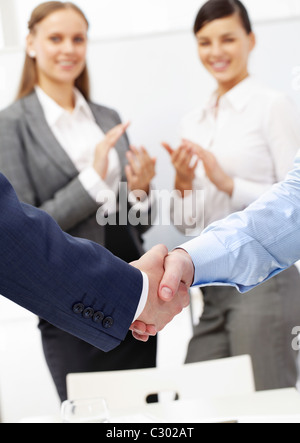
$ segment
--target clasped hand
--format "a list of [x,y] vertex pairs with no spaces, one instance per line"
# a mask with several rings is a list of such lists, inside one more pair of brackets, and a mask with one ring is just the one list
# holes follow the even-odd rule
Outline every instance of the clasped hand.
[[189,294],[189,288],[192,284],[194,279],[194,265],[188,253],[181,249],[177,249],[169,254],[167,248],[161,244],[153,248],[139,260],[130,264],[147,274],[149,279],[149,292],[147,302],[144,310],[140,316],[130,327],[134,337],[138,340],[143,341],[147,341],[150,336],[154,336],[166,326],[177,315],[182,312],[183,309],[188,306],[190,301]]
[[227,193],[231,198],[234,188],[234,179],[228,175],[221,166],[216,157],[213,153],[190,141],[183,138],[181,146],[177,149],[173,150],[170,145],[164,142],[162,145],[170,155],[171,160],[176,172],[175,187],[184,196],[186,192],[190,192],[193,188],[193,183],[196,173],[196,169],[199,163],[202,162],[207,178],[222,192]]

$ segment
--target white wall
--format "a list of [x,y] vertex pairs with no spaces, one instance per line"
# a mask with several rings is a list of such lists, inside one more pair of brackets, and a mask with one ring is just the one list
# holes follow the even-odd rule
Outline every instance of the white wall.
[[[86,13],[90,23],[90,35],[92,39],[112,37],[136,36],[155,32],[187,30],[191,29],[195,17],[199,9],[206,0],[104,0],[98,1],[92,0],[75,0],[76,4]],[[11,44],[16,42],[22,43],[27,32],[27,21],[34,7],[39,4],[41,0],[0,0],[0,11],[3,16],[4,42]],[[298,0],[243,0],[253,21],[284,19],[299,16],[300,8]],[[9,27],[6,26],[9,21]]]
[[[107,39],[91,42],[89,53],[89,64],[92,81],[93,100],[112,107],[118,110],[124,120],[130,119],[132,123],[129,133],[131,142],[138,145],[143,144],[158,160],[155,184],[158,189],[172,189],[174,174],[167,155],[159,144],[164,140],[174,145],[178,142],[178,124],[183,115],[203,101],[208,93],[215,85],[199,63],[194,38],[191,32],[181,31],[120,39]],[[255,25],[257,47],[253,54],[250,71],[269,85],[282,90],[291,96],[300,107],[300,19],[277,21]],[[23,59],[23,50],[13,50],[0,53],[0,108],[6,107],[13,99],[16,91]],[[146,248],[163,241],[170,248],[185,239],[172,228],[166,227],[154,227],[146,236]]]
[[[92,80],[93,97],[95,101],[116,108],[124,119],[129,119],[133,122],[129,132],[132,143],[146,146],[152,155],[158,157],[156,187],[160,189],[172,189],[174,174],[167,155],[160,146],[160,142],[164,140],[174,145],[178,142],[178,123],[183,114],[201,103],[214,85],[198,62],[194,39],[190,32],[180,31],[118,39],[107,39],[91,42],[89,54],[89,63]],[[9,399],[10,410],[6,413],[10,420],[17,420],[26,415],[49,414],[49,404],[53,411],[57,411],[55,393],[47,372],[34,362],[42,360],[41,350],[37,343],[37,335],[31,341],[36,344],[26,348],[26,360],[21,351],[23,347],[22,323],[17,314],[13,329],[11,323],[5,328],[4,320],[11,311],[11,307],[0,298],[1,322],[0,335],[10,340],[0,347],[0,395],[5,408]],[[256,24],[255,28],[258,39],[258,45],[251,62],[251,71],[270,85],[288,93],[300,107],[299,72],[294,68],[300,67],[300,19],[290,19]],[[0,52],[0,108],[4,108],[12,101],[16,91],[23,60],[23,49]],[[147,248],[159,242],[164,242],[170,249],[185,239],[174,230],[168,227],[155,227],[145,236]],[[22,386],[18,384],[18,389],[8,392],[2,387],[8,383],[15,383],[17,378],[29,372],[33,374],[33,379],[24,378],[24,383],[31,393],[31,408],[23,401]],[[181,349],[177,348],[168,358],[173,361],[184,358],[186,342],[183,340]],[[49,395],[50,402],[41,402],[39,386],[43,386],[44,398]],[[9,363],[13,369],[10,380],[6,379],[9,375]],[[19,337],[19,341],[11,335],[13,330]],[[38,333],[33,322],[34,334]],[[13,404],[18,404],[18,408],[13,408]],[[30,333],[26,339],[30,342]]]

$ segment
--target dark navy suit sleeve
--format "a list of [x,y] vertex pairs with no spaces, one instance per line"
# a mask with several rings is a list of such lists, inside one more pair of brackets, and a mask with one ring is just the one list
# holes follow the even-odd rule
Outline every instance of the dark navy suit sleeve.
[[116,347],[124,339],[133,320],[142,293],[143,279],[141,272],[117,258],[101,246],[86,240],[76,239],[63,232],[52,218],[44,212],[25,204],[20,203],[13,189],[4,176],[0,173],[0,294],[48,321],[57,327],[82,339],[104,351],[108,351]]

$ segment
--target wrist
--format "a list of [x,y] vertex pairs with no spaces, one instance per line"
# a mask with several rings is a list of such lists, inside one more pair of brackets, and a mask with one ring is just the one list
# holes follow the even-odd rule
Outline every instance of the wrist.
[[103,172],[103,168],[97,168],[97,167],[94,163],[93,168],[94,170],[98,175],[100,179],[105,180],[106,176],[106,174],[104,170]]
[[230,177],[229,176],[222,182],[222,186],[220,186],[220,190],[226,193],[227,193],[231,198],[234,190],[234,180]]
[[186,281],[184,283],[188,286],[190,287],[194,281],[195,271],[195,267],[191,257],[187,251],[181,248],[178,248],[171,252],[173,253],[170,254],[175,254],[181,256],[181,262],[183,266],[183,273],[186,277]]
[[144,200],[146,199],[145,195],[149,196],[150,192],[150,185],[146,185],[148,186],[143,186],[132,188],[129,187],[131,191],[137,197],[135,198],[140,198],[141,196],[141,190],[143,194],[144,192]]
[[176,176],[175,183],[175,190],[177,190],[181,193],[182,197],[183,198],[188,195],[188,193],[192,192],[193,188],[193,180],[186,180],[179,178],[181,177]]

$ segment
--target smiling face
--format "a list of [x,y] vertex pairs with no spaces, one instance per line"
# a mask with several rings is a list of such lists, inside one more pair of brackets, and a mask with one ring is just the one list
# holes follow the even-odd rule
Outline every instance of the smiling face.
[[53,84],[74,84],[76,79],[80,76],[86,65],[87,39],[88,26],[85,20],[79,13],[72,9],[64,9],[52,13],[36,25],[34,31],[30,33],[27,39],[27,53],[30,54],[34,53],[35,55],[38,78],[38,83],[40,86],[46,82]]
[[249,56],[255,45],[255,37],[253,33],[247,34],[237,13],[230,16],[214,20],[205,25],[196,35],[198,46],[198,51],[201,61],[210,74],[217,80],[220,92],[225,93],[248,76],[248,64]]

